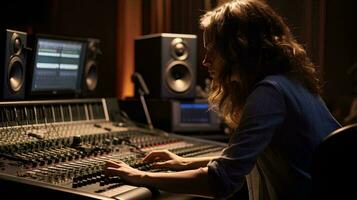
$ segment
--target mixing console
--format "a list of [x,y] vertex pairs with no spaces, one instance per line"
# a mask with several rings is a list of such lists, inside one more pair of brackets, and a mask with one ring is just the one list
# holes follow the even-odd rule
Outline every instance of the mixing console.
[[[42,101],[0,103],[0,192],[23,197],[27,195],[64,195],[62,199],[153,199],[152,191],[148,188],[129,185],[122,181],[120,177],[106,177],[103,172],[106,159],[118,159],[123,161],[135,168],[148,171],[167,171],[169,170],[151,168],[151,164],[142,162],[143,155],[152,150],[167,149],[181,156],[190,157],[216,155],[222,150],[223,145],[215,142],[201,140],[165,133],[159,130],[153,130],[124,125],[110,119],[112,109],[108,109],[108,99],[88,99],[84,100]],[[13,193],[20,189],[21,193]]]

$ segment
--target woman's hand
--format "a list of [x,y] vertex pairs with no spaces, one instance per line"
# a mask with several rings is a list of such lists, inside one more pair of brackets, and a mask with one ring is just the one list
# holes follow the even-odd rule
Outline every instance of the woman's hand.
[[155,163],[151,166],[153,167],[158,168],[165,168],[173,170],[185,170],[189,169],[187,159],[186,159],[171,152],[167,150],[158,150],[150,152],[148,155],[144,156],[143,162],[151,163]]
[[135,169],[131,167],[123,162],[119,160],[109,160],[106,162],[105,173],[108,176],[118,176],[129,183],[130,183],[134,185],[141,185],[142,181],[141,181],[143,176],[145,176],[145,172]]

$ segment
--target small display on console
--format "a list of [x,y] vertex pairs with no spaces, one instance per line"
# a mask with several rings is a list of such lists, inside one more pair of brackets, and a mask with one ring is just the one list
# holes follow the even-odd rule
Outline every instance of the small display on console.
[[208,110],[209,106],[208,107],[208,103],[182,103],[180,104],[181,112],[181,123],[200,123],[198,124],[205,123],[210,123],[210,114]]

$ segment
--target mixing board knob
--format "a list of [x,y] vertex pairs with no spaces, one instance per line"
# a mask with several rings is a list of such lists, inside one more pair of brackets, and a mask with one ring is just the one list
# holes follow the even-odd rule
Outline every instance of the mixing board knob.
[[60,160],[59,156],[53,156],[53,159],[54,163],[58,163]]
[[113,123],[113,126],[118,127],[125,127],[126,125],[124,123],[120,122],[116,123]]
[[34,159],[30,159],[32,160],[30,161],[32,165],[32,167],[37,167],[38,166],[38,162]]
[[34,143],[30,142],[32,143],[26,143],[25,149],[27,150],[25,151],[31,152],[35,147],[36,146],[35,143]]
[[18,146],[16,145],[8,145],[7,150],[8,152],[13,153],[17,152],[18,148]]
[[77,188],[78,187],[78,183],[73,181],[72,186],[72,188]]
[[40,166],[41,166],[45,165],[46,161],[42,158],[38,158],[37,160]]
[[103,144],[106,145],[110,145],[111,144],[111,140],[109,139],[104,139]]
[[71,146],[73,147],[77,147],[80,146],[81,142],[82,142],[81,137],[82,136],[78,135],[73,137],[73,141]]
[[74,152],[73,155],[75,159],[79,159],[80,158],[80,154],[78,152]]
[[119,139],[116,137],[114,137],[113,140],[113,145],[119,145]]

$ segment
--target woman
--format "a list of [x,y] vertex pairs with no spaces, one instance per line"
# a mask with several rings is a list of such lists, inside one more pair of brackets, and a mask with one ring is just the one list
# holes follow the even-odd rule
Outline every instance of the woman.
[[310,168],[314,150],[325,136],[340,126],[331,115],[319,95],[321,91],[319,77],[314,65],[310,61],[301,45],[294,39],[289,29],[282,19],[267,5],[263,1],[255,0],[235,0],[227,3],[205,14],[201,19],[201,26],[204,31],[204,45],[207,51],[203,63],[208,70],[212,79],[211,91],[209,99],[212,109],[216,110],[235,131],[230,140],[228,147],[223,150],[221,156],[212,158],[183,158],[167,151],[158,151],[149,153],[143,160],[147,162],[156,162],[156,167],[167,167],[182,171],[170,173],[156,173],[144,172],[134,169],[119,161],[114,162],[108,161],[106,172],[111,175],[119,175],[130,183],[155,187],[163,190],[209,196],[217,198],[227,198],[240,189],[246,176],[251,199],[312,199]]

